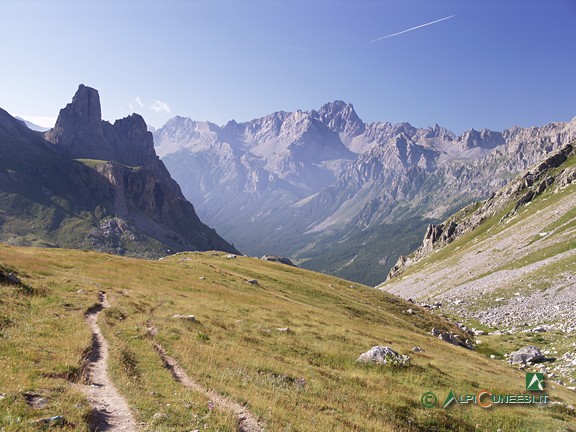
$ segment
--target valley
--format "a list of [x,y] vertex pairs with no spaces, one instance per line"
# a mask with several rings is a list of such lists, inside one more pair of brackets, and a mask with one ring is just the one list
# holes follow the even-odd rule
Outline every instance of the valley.
[[223,126],[176,116],[154,132],[155,149],[181,187],[184,195],[194,203],[200,216],[214,225],[219,232],[245,254],[259,256],[269,253],[290,257],[302,267],[371,285],[381,282],[400,255],[407,255],[416,248],[428,224],[438,222],[470,203],[487,197],[544,156],[576,138],[576,121],[526,128],[513,127],[501,132],[472,129],[458,136],[439,125],[419,129],[407,123],[393,124],[385,122],[365,123],[359,118],[352,104],[336,100],[311,111],[279,112],[243,123],[231,121]]

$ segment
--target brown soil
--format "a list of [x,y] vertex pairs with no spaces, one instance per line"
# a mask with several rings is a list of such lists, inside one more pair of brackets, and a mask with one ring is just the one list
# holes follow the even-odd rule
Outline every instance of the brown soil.
[[99,303],[86,311],[85,315],[86,321],[92,332],[92,346],[87,358],[84,370],[87,379],[86,384],[81,386],[82,391],[86,394],[89,403],[93,410],[91,421],[91,430],[97,432],[136,431],[136,423],[133,415],[125,399],[120,394],[115,387],[107,372],[107,365],[109,353],[108,345],[102,334],[97,322],[99,312],[110,306],[105,295],[103,291],[99,295]]

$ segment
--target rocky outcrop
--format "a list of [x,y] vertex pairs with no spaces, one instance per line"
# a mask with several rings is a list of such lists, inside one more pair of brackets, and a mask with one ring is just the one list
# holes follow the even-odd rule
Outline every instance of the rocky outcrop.
[[57,145],[56,150],[63,153],[72,158],[101,158],[107,160],[113,160],[113,151],[104,141],[104,125],[102,121],[99,95],[96,90],[81,84],[70,103],[60,111],[55,127],[45,134],[45,138],[50,142]]
[[113,124],[102,120],[99,94],[97,90],[81,84],[71,102],[65,108],[61,109],[54,128],[45,133],[46,140],[52,143],[56,151],[72,159],[92,159],[117,162],[129,166],[141,166],[155,173],[163,181],[169,181],[171,178],[166,168],[155,153],[152,133],[147,130],[147,126],[144,120],[140,115],[136,114],[117,120]]
[[295,265],[289,258],[265,254],[267,255],[262,256],[261,260],[267,261],[276,262],[284,264],[295,267]]

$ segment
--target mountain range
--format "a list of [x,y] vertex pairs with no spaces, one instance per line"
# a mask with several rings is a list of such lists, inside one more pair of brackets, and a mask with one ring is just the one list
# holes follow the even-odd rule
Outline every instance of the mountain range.
[[255,255],[270,253],[288,256],[303,267],[374,285],[382,281],[399,256],[416,249],[428,223],[436,223],[471,202],[485,198],[508,182],[518,173],[576,137],[576,120],[529,128],[514,127],[501,132],[471,129],[459,136],[438,125],[426,128],[416,128],[407,123],[393,124],[384,122],[364,123],[350,104],[338,100],[311,111],[281,112],[243,123],[231,121],[223,126],[176,116],[154,132],[156,150],[187,198],[193,201],[200,216],[216,227],[220,233],[245,253]]
[[152,258],[183,250],[202,250],[215,249],[237,253],[235,248],[225,241],[212,229],[203,224],[196,214],[193,205],[183,197],[180,189],[154,151],[153,138],[141,116],[134,114],[111,124],[102,120],[99,94],[95,89],[80,85],[71,103],[61,110],[54,128],[43,134],[29,129],[27,125],[0,109],[0,241],[16,245],[82,248]]
[[[152,134],[141,116],[135,114],[111,123],[102,120],[98,91],[81,84],[71,103],[61,110],[54,128],[46,132],[33,131],[2,110],[0,126],[2,159],[0,166],[0,240],[14,244],[77,247],[145,257],[159,257],[175,251],[217,249],[260,256],[266,254],[290,257],[299,266],[372,285],[382,282],[398,258],[416,249],[428,225],[437,223],[468,204],[487,197],[509,182],[515,175],[576,137],[576,120],[529,128],[514,127],[501,132],[470,130],[459,136],[440,126],[419,129],[407,123],[363,123],[351,104],[340,101],[328,103],[317,110],[276,113],[244,123],[231,121],[222,126],[175,116]],[[200,221],[214,225],[228,242]]]

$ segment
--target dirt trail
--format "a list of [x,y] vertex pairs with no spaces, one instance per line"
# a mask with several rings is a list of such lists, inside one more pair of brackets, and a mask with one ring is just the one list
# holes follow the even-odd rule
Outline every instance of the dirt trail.
[[[190,378],[184,369],[180,366],[176,360],[169,356],[162,346],[154,342],[154,347],[162,359],[166,368],[170,371],[176,381],[180,382],[184,386],[202,394],[209,398],[216,407],[233,413],[237,419],[237,430],[240,432],[264,432],[265,429],[250,411],[245,407],[232,400],[224,397],[213,390],[205,388]],[[150,325],[149,330],[150,334],[155,335],[157,332],[156,328]]]
[[109,306],[105,292],[99,292],[99,303],[86,311],[85,318],[92,332],[92,346],[84,368],[87,378],[87,384],[80,387],[86,395],[93,412],[91,422],[91,429],[96,432],[136,431],[136,423],[126,401],[119,393],[107,373],[107,365],[109,352],[107,343],[102,334],[97,322],[99,312]]

